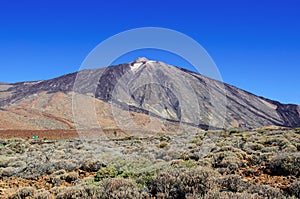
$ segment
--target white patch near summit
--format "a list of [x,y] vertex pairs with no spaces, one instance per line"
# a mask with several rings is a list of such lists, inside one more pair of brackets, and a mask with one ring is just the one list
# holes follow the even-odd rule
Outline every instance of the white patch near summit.
[[132,63],[134,64],[130,65],[131,69],[133,72],[137,70],[142,64],[143,66],[143,63]]
[[142,58],[137,58],[135,61],[130,64],[131,71],[135,72],[139,67],[149,62],[151,62],[153,61],[149,61],[147,58],[143,57],[140,57]]

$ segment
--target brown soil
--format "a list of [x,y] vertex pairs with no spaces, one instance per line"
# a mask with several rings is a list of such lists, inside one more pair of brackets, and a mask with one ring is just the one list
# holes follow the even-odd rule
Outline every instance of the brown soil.
[[81,130],[74,130],[76,129],[71,130],[61,129],[62,130],[56,129],[58,130],[0,130],[0,139],[20,138],[25,139],[32,139],[32,136],[37,135],[39,136],[39,139],[67,139],[85,137],[90,137],[95,136],[112,134],[112,133],[116,132],[119,134],[123,134],[125,133],[118,129],[100,130],[102,129]]
[[79,137],[79,136],[76,130],[0,130],[0,138],[3,139],[16,138],[31,139],[33,135],[38,135],[40,139],[60,139],[75,138]]
[[[250,182],[254,184],[265,184],[269,185],[273,187],[279,188],[283,190],[287,190],[291,185],[295,177],[291,176],[275,176],[268,174],[268,170],[262,167],[252,166],[254,167],[243,168],[237,171],[236,174],[242,176],[244,180]],[[251,170],[251,172],[248,171]]]

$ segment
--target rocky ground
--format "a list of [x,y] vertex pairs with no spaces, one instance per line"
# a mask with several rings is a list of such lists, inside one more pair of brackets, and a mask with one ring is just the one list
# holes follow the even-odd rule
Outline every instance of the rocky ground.
[[165,133],[150,135],[137,134],[130,136],[113,132],[105,136],[94,138],[84,136],[58,139],[41,138],[37,140],[21,138],[0,139],[0,198],[208,198],[300,198],[300,129],[267,129],[248,131],[241,131],[237,130],[188,132],[175,134]]

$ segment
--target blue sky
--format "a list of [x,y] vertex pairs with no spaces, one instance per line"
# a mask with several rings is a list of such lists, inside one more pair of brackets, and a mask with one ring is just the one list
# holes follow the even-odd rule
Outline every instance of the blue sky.
[[[213,0],[207,1],[195,0],[175,1],[167,0],[135,1],[131,0],[91,1],[25,0],[3,0],[0,4],[0,82],[14,82],[30,80],[48,79],[78,70],[83,60],[92,49],[102,41],[118,33],[129,29],[149,26],[169,28],[183,33],[193,38],[205,48],[217,65],[224,81],[253,93],[259,95],[286,103],[295,103],[300,104],[299,80],[300,68],[300,0],[294,0],[226,0]],[[170,56],[164,56],[152,52],[148,56],[154,59],[161,59],[175,65],[184,65],[183,61]],[[132,54],[127,57],[122,57],[120,61],[131,60],[136,54]],[[140,56],[147,56],[147,52],[143,52]]]

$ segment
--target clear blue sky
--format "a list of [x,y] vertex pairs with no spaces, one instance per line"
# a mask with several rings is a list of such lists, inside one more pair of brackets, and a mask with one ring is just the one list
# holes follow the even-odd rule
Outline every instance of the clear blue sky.
[[[80,65],[88,53],[100,42],[117,33],[133,28],[152,26],[174,29],[188,35],[200,43],[209,53],[217,65],[225,82],[231,84],[259,95],[286,103],[300,103],[299,81],[300,69],[300,0],[225,0],[209,0],[205,1],[197,0],[192,1],[162,0],[140,1],[126,0],[97,1],[55,0],[3,0],[0,4],[0,82],[15,82],[29,80],[47,79],[78,70]],[[176,59],[163,60],[175,65],[179,65]],[[163,57],[152,53],[150,57],[159,59]]]

